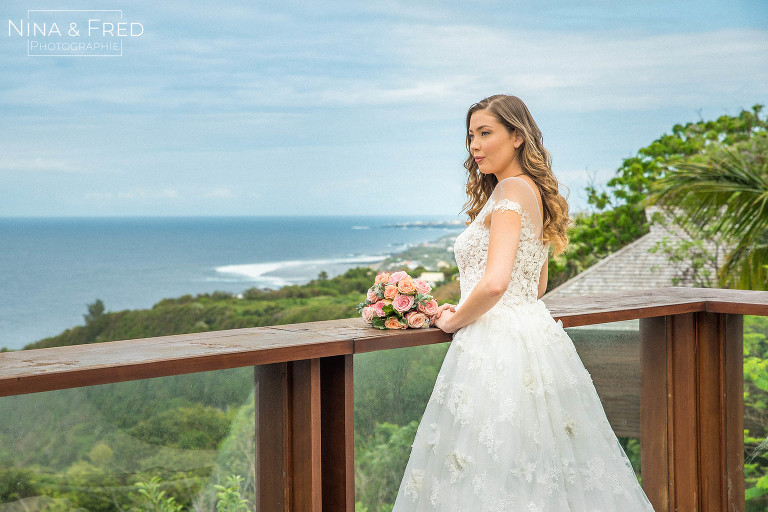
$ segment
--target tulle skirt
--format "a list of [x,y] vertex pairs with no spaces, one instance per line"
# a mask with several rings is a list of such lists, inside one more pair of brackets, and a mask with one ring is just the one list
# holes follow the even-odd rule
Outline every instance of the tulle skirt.
[[522,511],[531,512],[559,511],[610,512],[653,511],[652,507],[636,478],[629,461],[609,423],[593,384],[561,322],[555,322],[543,301],[516,306],[497,305],[477,320],[456,332],[446,355],[416,434],[392,512],[438,511],[449,512]]

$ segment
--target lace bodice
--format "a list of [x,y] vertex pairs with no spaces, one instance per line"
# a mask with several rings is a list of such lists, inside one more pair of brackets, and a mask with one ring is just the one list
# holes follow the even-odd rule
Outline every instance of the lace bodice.
[[512,210],[521,215],[521,232],[511,277],[507,289],[498,304],[509,306],[535,302],[538,298],[538,287],[541,268],[548,256],[549,244],[541,241],[542,219],[537,199],[532,187],[523,179],[516,176],[499,181],[491,196],[473,221],[457,238],[454,245],[454,254],[459,269],[461,294],[460,306],[466,299],[472,290],[484,275],[490,238],[490,230],[484,223],[486,216],[496,211]]

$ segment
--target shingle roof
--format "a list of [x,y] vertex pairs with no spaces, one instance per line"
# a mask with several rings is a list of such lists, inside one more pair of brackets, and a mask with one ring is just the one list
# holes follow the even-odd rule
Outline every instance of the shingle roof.
[[[680,277],[684,274],[685,264],[670,261],[664,251],[648,252],[667,236],[671,239],[680,238],[688,238],[681,229],[667,228],[657,223],[652,223],[649,233],[599,261],[579,274],[545,294],[543,298],[550,298],[596,294],[626,290],[675,286],[691,287],[696,286],[690,278],[683,277],[676,285],[672,280],[676,277]],[[654,211],[662,212],[658,208],[648,207],[645,215],[650,219]],[[722,261],[724,249],[720,250],[718,261]]]

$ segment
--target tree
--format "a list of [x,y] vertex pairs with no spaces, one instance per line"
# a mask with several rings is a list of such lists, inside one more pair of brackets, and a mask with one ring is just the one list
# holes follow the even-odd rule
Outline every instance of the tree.
[[674,161],[708,162],[724,148],[737,148],[750,164],[761,161],[760,151],[755,149],[768,130],[768,122],[759,116],[763,105],[754,105],[751,110],[743,110],[736,116],[723,115],[714,120],[673,125],[671,133],[663,135],[638,151],[636,155],[624,160],[613,178],[608,181],[604,189],[600,189],[592,183],[587,186],[588,203],[593,210],[573,216],[574,225],[569,232],[570,244],[568,251],[550,263],[549,289],[553,288],[610,254],[649,232],[650,224],[646,218],[646,197],[654,192],[654,183],[677,169],[668,165]]
[[674,206],[682,211],[681,225],[703,233],[708,230],[716,232],[719,238],[733,244],[717,274],[719,287],[764,290],[768,289],[768,133],[761,131],[747,144],[735,144],[731,146],[715,147],[701,154],[698,159],[679,159],[670,161],[667,165],[668,173],[655,183],[646,204],[661,204],[668,207]]
[[87,314],[83,315],[86,325],[90,324],[94,321],[100,318],[104,315],[105,309],[104,303],[100,298],[95,301],[87,306],[88,310]]

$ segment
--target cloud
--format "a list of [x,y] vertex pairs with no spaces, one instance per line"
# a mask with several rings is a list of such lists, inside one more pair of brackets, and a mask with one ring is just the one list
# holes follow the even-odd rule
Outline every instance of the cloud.
[[220,198],[225,199],[238,197],[238,195],[233,192],[227,187],[219,187],[208,192],[204,194],[204,197],[209,198]]
[[54,158],[42,158],[40,157],[26,158],[0,157],[0,171],[41,172],[83,173],[91,172],[90,171],[70,161]]
[[177,190],[169,188],[158,190],[150,190],[140,187],[134,187],[116,192],[93,191],[85,193],[86,199],[105,200],[119,199],[126,200],[142,200],[165,199],[171,199],[178,198],[179,194]]
[[[186,12],[190,21],[230,19],[240,28],[222,32],[188,26],[185,35],[152,31],[142,43],[142,58],[135,71],[143,77],[142,81],[125,81],[125,69],[101,72],[97,77],[74,74],[54,83],[38,70],[0,92],[2,105],[33,106],[124,107],[126,114],[178,111],[199,114],[327,107],[438,106],[450,109],[491,92],[511,92],[553,110],[584,112],[603,110],[632,111],[681,106],[698,108],[724,96],[742,97],[745,90],[760,98],[768,93],[768,30],[728,29],[648,35],[631,29],[578,31],[533,30],[471,24],[448,24],[433,16],[431,24],[391,18],[376,21],[308,20],[305,13],[269,13],[236,7],[200,6]],[[273,24],[256,34],[244,21],[269,19]]]
[[[421,76],[452,77],[455,86],[449,91],[453,97],[475,97],[478,91],[512,92],[546,105],[548,110],[588,111],[599,110],[642,110],[681,105],[698,107],[737,89],[753,90],[756,95],[768,94],[768,31],[748,29],[725,29],[705,32],[650,35],[629,31],[575,32],[534,31],[511,29],[492,29],[467,25],[433,27],[421,25],[404,25],[397,28],[393,38],[398,43],[394,48],[411,69],[418,69]],[[444,102],[446,94],[436,98]]]

